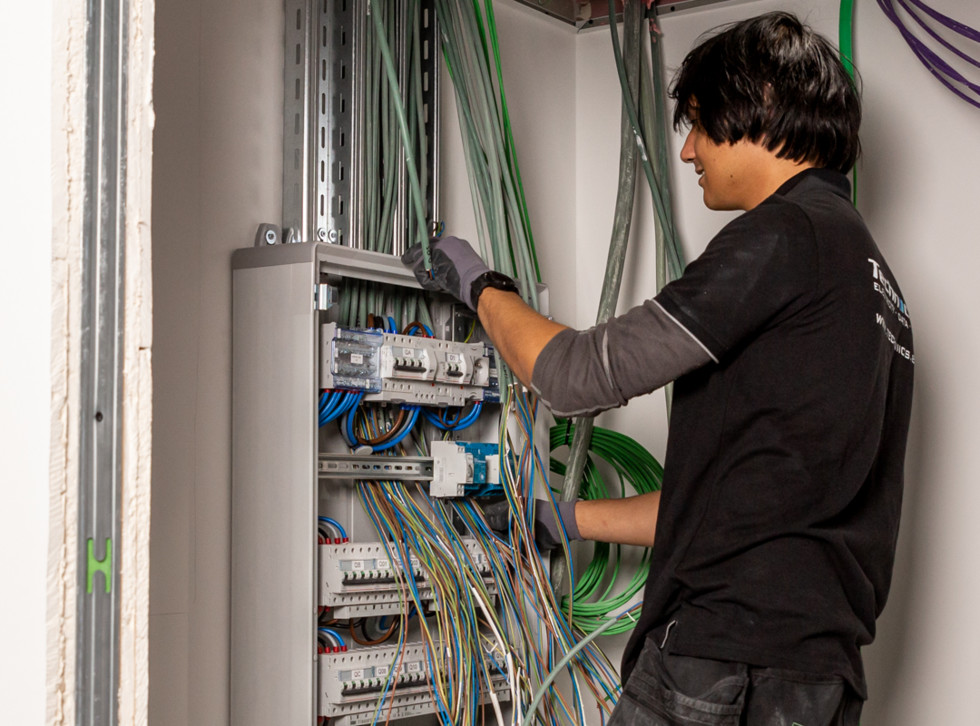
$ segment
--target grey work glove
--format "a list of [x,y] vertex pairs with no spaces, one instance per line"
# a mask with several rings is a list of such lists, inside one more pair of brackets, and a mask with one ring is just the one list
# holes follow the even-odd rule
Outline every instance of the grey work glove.
[[421,244],[412,245],[401,257],[402,263],[412,268],[417,280],[425,290],[448,293],[462,302],[475,312],[477,301],[472,299],[472,284],[479,276],[489,271],[488,267],[467,241],[453,236],[448,236],[429,243],[432,271],[425,271]]
[[[550,505],[544,501],[536,501],[535,506],[535,521],[534,532],[536,544],[540,552],[547,552],[561,546],[561,528],[563,523],[567,541],[579,541],[583,539],[580,534],[575,516],[576,501],[557,501],[556,508],[561,521],[556,520]],[[485,518],[490,527],[496,532],[506,535],[510,521],[510,507],[507,499],[483,507]]]

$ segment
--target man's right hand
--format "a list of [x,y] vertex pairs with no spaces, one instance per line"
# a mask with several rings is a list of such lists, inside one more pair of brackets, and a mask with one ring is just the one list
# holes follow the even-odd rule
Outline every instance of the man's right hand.
[[462,302],[475,312],[477,301],[472,299],[472,283],[481,275],[489,271],[488,267],[467,241],[453,236],[449,236],[429,242],[431,270],[426,270],[424,266],[423,252],[421,244],[412,245],[401,257],[402,262],[413,269],[416,279],[424,289],[437,292],[446,292]]

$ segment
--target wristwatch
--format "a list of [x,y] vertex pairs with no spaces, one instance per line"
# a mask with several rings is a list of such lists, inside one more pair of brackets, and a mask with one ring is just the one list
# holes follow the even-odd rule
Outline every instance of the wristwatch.
[[470,296],[474,310],[475,310],[478,304],[479,297],[486,288],[491,287],[500,290],[518,293],[519,295],[519,290],[514,280],[498,271],[490,270],[476,277],[471,285]]

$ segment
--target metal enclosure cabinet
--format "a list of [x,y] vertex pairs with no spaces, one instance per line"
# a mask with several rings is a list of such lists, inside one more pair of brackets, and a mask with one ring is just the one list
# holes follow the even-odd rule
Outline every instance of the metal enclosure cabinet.
[[232,489],[231,657],[231,722],[239,726],[312,726],[316,725],[317,511],[317,293],[326,293],[326,278],[351,277],[418,289],[414,278],[396,257],[315,242],[238,250],[233,254]]

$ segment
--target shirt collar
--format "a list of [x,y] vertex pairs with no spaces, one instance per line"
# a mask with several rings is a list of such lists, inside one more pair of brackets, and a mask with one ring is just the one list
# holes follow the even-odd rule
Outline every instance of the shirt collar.
[[785,182],[776,190],[775,195],[786,196],[799,186],[801,191],[817,188],[824,188],[846,199],[850,199],[851,186],[847,177],[839,171],[823,168],[809,168],[800,172]]

